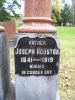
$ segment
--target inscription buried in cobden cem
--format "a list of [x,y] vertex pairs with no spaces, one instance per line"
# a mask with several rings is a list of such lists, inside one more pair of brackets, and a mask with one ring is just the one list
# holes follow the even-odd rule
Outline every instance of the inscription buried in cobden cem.
[[54,38],[50,37],[40,38],[41,37],[32,38],[26,37],[22,37],[24,38],[21,38],[18,40],[16,48],[14,49],[15,55],[15,74],[17,74],[21,76],[29,76],[33,75],[38,76],[47,76],[54,75],[58,74],[59,60],[59,55],[60,51],[58,47],[57,46],[56,40]]

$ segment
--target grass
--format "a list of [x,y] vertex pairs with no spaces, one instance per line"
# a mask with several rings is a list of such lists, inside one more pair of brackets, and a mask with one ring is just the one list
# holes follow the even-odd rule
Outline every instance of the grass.
[[59,38],[60,36],[61,48],[60,63],[59,80],[59,92],[61,100],[75,100],[75,27],[57,27]]
[[[61,45],[60,49],[61,47],[60,62],[59,74],[59,78],[58,91],[60,96],[60,100],[75,100],[75,27],[57,27],[57,31],[58,35],[60,38]],[[14,62],[13,52],[14,52],[12,48],[10,48],[10,56],[11,72],[11,77],[13,80],[14,74],[14,64],[13,60]]]

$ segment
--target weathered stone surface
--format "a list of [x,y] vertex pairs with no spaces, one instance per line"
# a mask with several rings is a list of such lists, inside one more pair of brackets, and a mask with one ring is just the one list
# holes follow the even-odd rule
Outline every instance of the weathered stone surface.
[[[57,92],[58,80],[58,73],[57,75],[49,76],[37,76],[39,77],[32,75],[34,76],[20,76],[17,74],[15,74],[15,84],[16,96],[16,100],[56,100],[57,96]],[[47,33],[43,34],[31,33],[25,34],[27,33],[21,34],[23,33],[16,35],[15,44],[15,46],[17,46],[18,40],[21,38],[26,37],[30,37],[32,38],[40,36],[40,38],[51,37],[55,39],[57,44],[58,48],[60,47],[59,45],[59,41],[57,36],[52,34],[45,34]]]
[[57,92],[57,80],[58,76],[46,77],[45,76],[43,77],[44,76],[36,77],[37,76],[24,77],[16,76],[16,100],[56,100]]
[[[26,54],[25,56],[24,51],[26,47],[27,46],[27,50],[29,48],[36,49],[36,50],[33,50],[37,52],[37,49],[37,48],[41,48],[42,47],[42,51],[44,49],[45,45],[43,46],[44,47],[38,45],[33,47],[32,45],[27,45],[28,43],[27,41],[19,41],[21,38],[26,37],[30,37],[34,42],[34,38],[38,37],[39,36],[41,38],[45,38],[45,36],[49,36],[50,37],[52,33],[55,40],[58,41],[57,44],[59,49],[59,41],[56,36],[57,35],[53,35],[56,33],[56,29],[51,25],[51,0],[24,0],[24,13],[23,26],[20,27],[18,31],[19,32],[16,38],[15,45],[14,53],[15,53],[15,84],[16,96],[16,100],[56,100],[57,96],[57,90],[58,78],[58,74],[52,76],[48,75],[49,76],[41,75],[37,75],[37,76],[32,74],[34,72],[31,72],[32,75],[26,76],[22,76],[20,75],[24,75],[22,74],[27,75],[27,70],[29,71],[33,71],[33,68],[29,69],[27,68],[31,68],[31,64],[30,66],[28,66],[29,62],[27,61]],[[35,61],[31,61],[30,62],[32,64],[32,68],[33,67],[33,63],[35,66],[40,62],[40,60],[37,60],[42,57],[40,56],[38,56],[37,53],[35,53],[37,54],[31,55],[33,54],[27,55],[30,59],[30,57],[37,58],[33,60]],[[45,66],[47,63],[48,62],[44,63],[44,70],[43,68],[41,72],[42,72],[48,68],[48,64],[47,66]],[[17,62],[22,62],[22,57],[25,57],[25,62],[23,63],[19,63]],[[54,64],[54,68],[55,70],[57,65],[58,68],[58,62],[57,64],[55,61],[56,67]],[[46,47],[51,47],[54,45],[52,44],[50,45],[46,45]],[[20,48],[20,52],[18,53],[15,51],[19,50],[16,48]],[[39,70],[39,68],[35,68],[34,70]],[[41,64],[43,65],[43,61],[41,61]],[[21,44],[17,46],[18,43],[20,43]],[[52,68],[53,68],[53,66],[49,67]],[[57,72],[55,71],[53,70],[53,72]],[[23,39],[26,40],[26,38]],[[49,57],[51,56],[49,55],[48,55]],[[49,65],[51,65],[50,62]],[[20,54],[22,54],[23,52],[23,55]],[[52,74],[52,69],[51,72]],[[53,43],[52,41],[51,43]],[[23,47],[23,51],[22,49]],[[36,39],[35,40],[36,42]],[[28,51],[29,53],[29,50]],[[19,54],[21,55],[18,55]],[[45,58],[45,55],[44,56]],[[46,56],[47,58],[47,55]],[[49,72],[49,69],[48,70]],[[58,70],[57,71],[58,73]],[[35,64],[34,63],[35,62]]]
[[13,21],[7,21],[3,23],[4,28],[5,26],[5,31],[7,34],[9,40],[13,40],[14,36],[14,35],[16,32],[16,23]]
[[[15,86],[14,82],[15,81],[11,82],[11,84],[10,88],[8,92],[5,100],[16,100],[15,97]],[[59,96],[57,94],[56,100],[60,100]],[[20,100],[22,100],[21,98]],[[19,87],[18,86],[18,88],[19,88]],[[0,98],[0,100],[1,100],[1,99]],[[25,99],[24,98],[24,100],[25,100]]]
[[47,32],[52,32],[50,33],[55,32],[56,32],[56,29],[50,24],[52,23],[51,16],[51,8],[52,10],[51,5],[51,0],[24,0],[24,12],[23,25],[19,28],[18,32],[19,30],[19,34],[20,33],[28,32],[26,33],[32,32],[30,33],[35,32],[40,33],[38,32],[42,33]]
[[51,18],[51,0],[24,0],[24,17],[46,17]]
[[9,67],[9,56],[8,43],[6,35],[4,32],[1,32],[0,35],[0,100],[4,100],[8,89],[10,85],[10,80]]

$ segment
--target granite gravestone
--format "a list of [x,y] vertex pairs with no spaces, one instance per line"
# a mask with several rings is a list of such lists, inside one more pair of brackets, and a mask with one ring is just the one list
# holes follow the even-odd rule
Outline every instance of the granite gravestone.
[[8,38],[10,41],[13,40],[14,36],[14,33],[16,33],[16,25],[14,21],[7,21],[3,23],[4,29],[5,27],[5,29],[6,34],[7,32]]
[[15,77],[16,83],[15,81],[16,91],[16,100],[56,100],[57,94],[57,85],[58,77],[59,59],[60,48],[59,45],[59,41],[56,35],[51,34],[47,33],[43,34],[33,33],[24,33],[22,36],[22,32],[21,34],[17,34],[16,33],[17,37],[15,40],[16,43],[14,51],[15,57]]
[[15,66],[15,84],[16,96],[16,100],[56,100],[57,98],[57,91],[58,79],[59,61],[60,50],[59,41],[58,37],[56,33],[56,29],[51,25],[51,0],[24,0],[25,7],[23,23],[25,23],[19,29],[19,33],[16,34],[14,44],[15,44],[14,48]]
[[5,21],[3,24],[3,25],[5,29],[5,31],[7,34],[9,42],[9,46],[12,47],[13,47],[13,43],[14,33],[16,33],[16,23],[13,21]]
[[10,86],[10,80],[9,67],[9,57],[8,50],[9,52],[8,48],[8,44],[7,37],[5,33],[6,32],[1,31],[0,34],[0,100],[5,100],[6,95]]

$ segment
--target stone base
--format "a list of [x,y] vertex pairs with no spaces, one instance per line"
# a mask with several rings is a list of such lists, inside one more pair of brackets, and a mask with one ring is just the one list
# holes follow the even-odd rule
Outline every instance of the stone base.
[[[8,92],[5,100],[16,100],[15,97],[15,86],[14,82],[15,81],[11,82],[11,86]],[[57,96],[56,100],[60,100],[59,96],[57,94]]]

